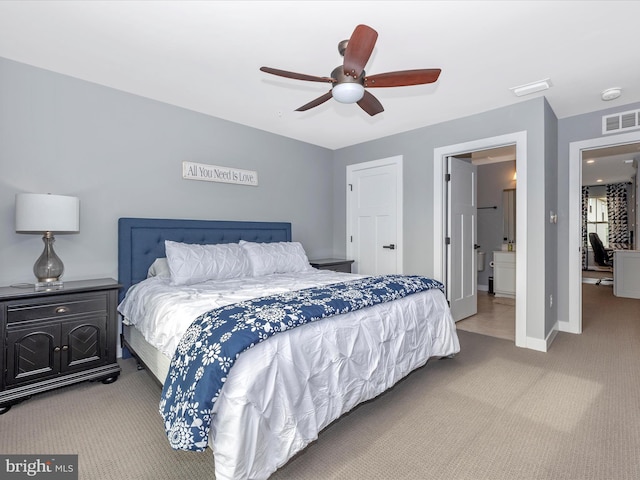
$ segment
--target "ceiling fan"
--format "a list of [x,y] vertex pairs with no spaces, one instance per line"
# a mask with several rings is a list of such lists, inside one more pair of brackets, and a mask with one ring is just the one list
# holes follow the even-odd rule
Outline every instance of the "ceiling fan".
[[261,71],[271,74],[293,79],[318,82],[325,82],[334,84],[329,92],[300,107],[295,111],[305,111],[320,105],[328,100],[333,98],[342,103],[356,103],[371,117],[385,110],[376,97],[370,93],[364,88],[372,88],[406,86],[432,83],[438,80],[441,69],[424,69],[397,71],[368,76],[365,75],[364,67],[370,58],[378,36],[377,32],[369,26],[363,25],[358,25],[349,39],[341,41],[338,45],[339,52],[344,58],[344,63],[333,70],[330,77],[321,77],[303,74],[267,67],[260,67]]

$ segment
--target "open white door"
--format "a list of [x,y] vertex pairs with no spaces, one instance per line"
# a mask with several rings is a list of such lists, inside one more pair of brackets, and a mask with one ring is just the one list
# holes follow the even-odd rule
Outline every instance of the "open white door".
[[402,273],[402,217],[401,213],[402,185],[402,169],[401,156],[391,158],[347,166],[347,256],[354,260],[353,273],[376,275]]
[[447,236],[449,243],[447,251],[447,273],[446,280],[447,294],[454,320],[458,321],[477,313],[477,259],[476,255],[477,223],[477,167],[469,162],[453,157],[448,157],[448,166],[447,199],[448,203]]

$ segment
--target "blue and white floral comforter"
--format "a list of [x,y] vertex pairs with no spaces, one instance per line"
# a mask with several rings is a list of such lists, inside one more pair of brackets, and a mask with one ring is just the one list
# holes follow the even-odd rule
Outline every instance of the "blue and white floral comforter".
[[382,277],[369,277],[323,287],[294,291],[246,301],[212,310],[197,318],[182,337],[172,360],[170,370],[164,385],[160,409],[171,446],[176,449],[203,451],[207,446],[213,407],[227,378],[229,371],[242,352],[275,334],[323,318],[402,298],[414,293],[444,288],[439,282],[424,277],[391,275]]

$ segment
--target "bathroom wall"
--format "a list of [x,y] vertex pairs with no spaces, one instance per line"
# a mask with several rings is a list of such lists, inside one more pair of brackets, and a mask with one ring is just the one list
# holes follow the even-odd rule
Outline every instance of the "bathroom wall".
[[483,271],[478,271],[477,285],[479,290],[488,290],[488,277],[494,275],[489,265],[492,259],[492,251],[501,250],[503,235],[503,217],[502,194],[503,190],[517,187],[513,178],[516,167],[516,161],[507,161],[497,163],[478,165],[477,203],[478,207],[477,234],[477,244],[480,245],[479,251],[485,252],[485,263]]

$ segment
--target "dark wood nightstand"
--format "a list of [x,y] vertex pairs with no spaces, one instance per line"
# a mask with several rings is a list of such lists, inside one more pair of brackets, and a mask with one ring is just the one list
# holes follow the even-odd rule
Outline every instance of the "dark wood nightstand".
[[29,288],[5,287],[0,288],[0,341],[3,349],[0,358],[0,414],[5,413],[13,405],[35,394],[86,380],[100,380],[104,383],[113,383],[121,372],[116,357],[118,325],[117,306],[117,296],[120,286],[113,278],[64,282],[63,288],[47,291],[36,291],[33,286]]
[[322,270],[330,270],[338,272],[342,272],[351,273],[351,264],[354,263],[354,260],[339,259],[333,258],[328,258],[326,259],[310,260],[310,265],[315,268]]

